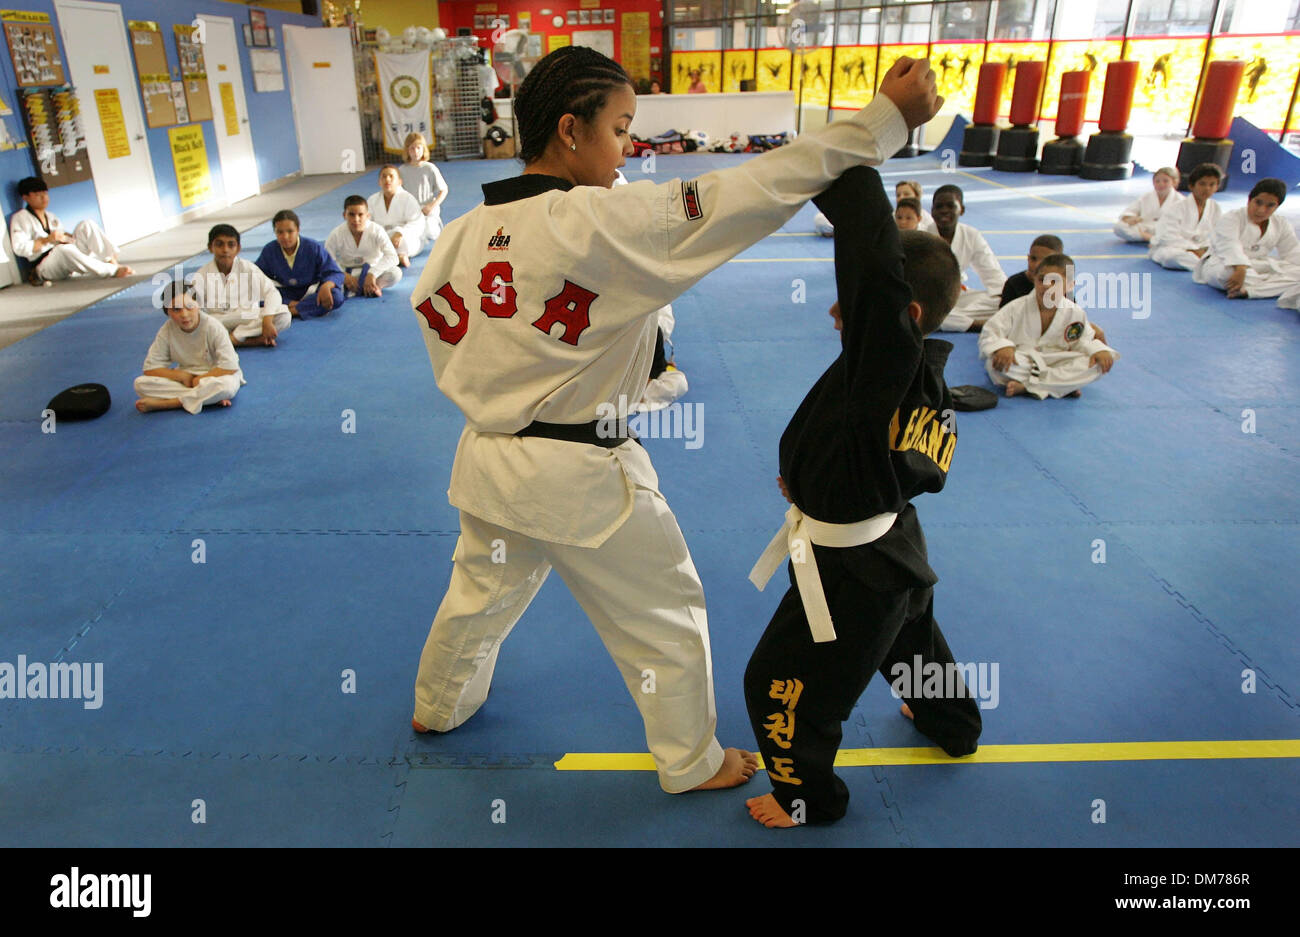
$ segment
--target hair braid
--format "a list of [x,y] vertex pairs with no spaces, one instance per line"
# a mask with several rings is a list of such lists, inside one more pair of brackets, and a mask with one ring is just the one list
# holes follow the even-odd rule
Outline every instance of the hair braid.
[[590,122],[604,105],[610,91],[621,85],[631,86],[631,79],[620,65],[597,51],[579,46],[567,46],[550,53],[537,63],[519,87],[516,100],[516,112],[519,128],[519,155],[527,165],[543,155],[561,117],[568,113]]

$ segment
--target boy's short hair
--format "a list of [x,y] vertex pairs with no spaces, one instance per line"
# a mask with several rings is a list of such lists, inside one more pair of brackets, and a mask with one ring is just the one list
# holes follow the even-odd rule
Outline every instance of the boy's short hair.
[[283,221],[290,221],[294,224],[296,228],[301,229],[300,219],[293,210],[285,209],[277,212],[273,218],[273,227]]
[[912,189],[916,194],[916,199],[919,200],[923,197],[923,189],[920,183],[914,180],[901,180],[895,184],[895,191],[901,186],[906,186]]
[[1044,270],[1050,268],[1059,269],[1068,274],[1073,270],[1075,263],[1071,257],[1063,253],[1059,252],[1048,256],[1039,262],[1036,272],[1036,276],[1040,276]]
[[960,186],[953,184],[944,184],[937,188],[932,199],[932,204],[943,194],[951,193],[955,194],[960,204],[964,207],[964,193]]
[[207,242],[209,247],[217,237],[233,237],[238,245],[240,242],[240,235],[238,230],[230,224],[217,224],[211,228],[208,234]]
[[1044,234],[1035,238],[1031,244],[1030,251],[1038,247],[1043,247],[1049,249],[1055,254],[1063,254],[1063,241],[1057,236],[1049,234]]
[[1190,173],[1188,177],[1188,182],[1189,186],[1193,186],[1198,180],[1207,176],[1213,176],[1221,183],[1224,175],[1223,171],[1217,164],[1211,163],[1203,163],[1196,166]]
[[48,185],[41,177],[34,176],[24,178],[17,183],[17,193],[20,197],[43,191],[48,191]]
[[169,278],[159,292],[162,311],[166,316],[168,308],[174,304],[178,298],[191,299],[197,301],[191,285],[175,278]]
[[918,324],[922,335],[928,335],[936,329],[956,304],[961,288],[961,269],[951,248],[942,238],[930,233],[914,230],[899,232],[905,261],[903,277],[911,289],[913,300],[920,304],[923,313]]
[[919,219],[921,216],[921,204],[918,198],[905,197],[898,200],[895,206],[896,210],[905,208],[914,212]]
[[1256,183],[1251,190],[1248,198],[1253,199],[1259,194],[1272,194],[1278,199],[1279,205],[1285,200],[1287,188],[1282,180],[1274,178],[1265,178]]
[[345,199],[343,209],[345,213],[349,207],[356,205],[362,205],[368,207],[368,203],[365,197],[358,195],[350,195]]
[[1167,166],[1157,169],[1153,174],[1153,178],[1157,175],[1165,175],[1173,181],[1177,186],[1181,175],[1178,169],[1174,167]]

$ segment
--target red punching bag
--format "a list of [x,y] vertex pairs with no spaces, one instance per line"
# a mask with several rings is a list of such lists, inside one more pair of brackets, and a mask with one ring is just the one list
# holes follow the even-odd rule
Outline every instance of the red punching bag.
[[1099,126],[1099,131],[1105,133],[1122,133],[1126,130],[1137,80],[1139,63],[1135,61],[1118,61],[1109,63],[1107,68]]
[[973,117],[973,122],[978,125],[996,125],[1008,64],[1002,62],[982,64],[980,68]]
[[1134,61],[1118,61],[1108,63],[1098,132],[1090,137],[1079,175],[1084,178],[1099,180],[1113,180],[1129,178],[1132,173],[1131,154],[1133,139],[1126,131],[1138,74],[1138,63]]
[[1090,71],[1072,71],[1062,75],[1057,117],[1055,127],[1058,138],[1069,138],[1077,136],[1082,130],[1086,108],[1091,75]]
[[1234,107],[1244,73],[1245,63],[1239,60],[1223,60],[1209,63],[1191,135],[1198,139],[1216,140],[1226,138],[1230,131]]
[[1043,82],[1045,63],[1040,61],[1021,61],[1017,65],[1010,115],[1010,121],[1013,126],[1026,126],[1035,123]]

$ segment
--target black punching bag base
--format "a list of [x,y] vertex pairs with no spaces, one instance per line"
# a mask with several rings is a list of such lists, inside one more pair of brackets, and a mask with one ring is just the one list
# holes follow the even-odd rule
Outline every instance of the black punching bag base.
[[962,166],[987,167],[992,165],[999,138],[999,128],[991,125],[979,125],[971,124],[966,127],[963,136],[962,149],[958,157],[958,164]]
[[1093,180],[1117,180],[1130,178],[1132,174],[1131,154],[1133,137],[1127,133],[1117,132],[1098,132],[1089,138],[1079,175],[1083,178]]
[[1002,131],[999,138],[996,156],[993,165],[995,170],[1009,172],[1031,172],[1038,168],[1037,153],[1038,149],[1039,133],[1037,127],[1023,126],[1013,126]]
[[1181,177],[1178,188],[1182,191],[1189,191],[1187,179],[1190,172],[1202,163],[1214,163],[1225,173],[1219,189],[1226,188],[1228,181],[1228,172],[1233,145],[1233,141],[1229,139],[1218,140],[1187,138],[1180,145],[1176,165]]
[[1082,165],[1085,146],[1075,138],[1060,138],[1044,145],[1038,170],[1041,174],[1064,175],[1078,175]]

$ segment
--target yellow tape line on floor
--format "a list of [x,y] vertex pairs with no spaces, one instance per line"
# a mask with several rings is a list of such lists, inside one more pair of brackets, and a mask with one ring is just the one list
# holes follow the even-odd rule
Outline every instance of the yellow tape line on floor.
[[[979,764],[1093,762],[1267,758],[1300,758],[1300,739],[1272,740],[1145,742],[997,745],[982,746],[973,756],[957,759],[949,758],[938,748],[841,749],[834,762],[837,767],[891,766],[927,764]],[[568,753],[554,765],[560,771],[652,771],[656,768],[649,753]]]
[[[834,257],[795,257],[793,258],[733,258],[727,263],[789,263],[812,262],[834,262]],[[1079,260],[1120,259],[1127,259],[1131,260],[1146,259],[1144,255],[1135,253],[1128,254],[1076,255],[1070,255],[1072,259]],[[1025,255],[1017,254],[1015,255],[998,255],[997,260],[1023,260]]]

